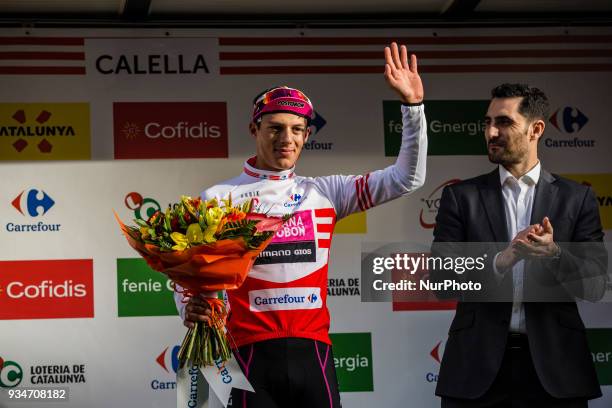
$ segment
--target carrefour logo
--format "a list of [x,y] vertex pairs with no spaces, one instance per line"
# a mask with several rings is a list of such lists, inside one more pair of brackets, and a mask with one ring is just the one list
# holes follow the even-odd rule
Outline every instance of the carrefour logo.
[[[160,367],[162,367],[165,372],[174,376],[177,372],[179,367],[179,361],[178,356],[180,348],[179,344],[171,347],[166,347],[155,360]],[[172,390],[176,389],[176,381],[168,381],[161,379],[153,379],[150,384],[151,388],[154,390]]]
[[[444,349],[446,344],[444,341],[440,340],[433,348],[429,353],[430,357],[436,361],[437,365],[441,364],[441,359],[444,353]],[[439,373],[435,372],[427,372],[425,375],[425,380],[429,383],[434,383],[438,382]]]
[[549,120],[552,125],[560,131],[566,133],[570,133],[579,132],[586,124],[589,120],[587,116],[576,107],[566,107],[557,109]]
[[179,363],[178,354],[181,346],[176,345],[171,348],[167,346],[160,355],[156,358],[156,362],[169,374],[171,369],[174,374],[176,374],[178,370]]
[[4,360],[0,356],[0,387],[5,388],[12,388],[18,386],[21,382],[23,378],[23,371],[20,365],[13,361]]
[[298,193],[294,193],[289,196],[289,202],[284,203],[284,207],[291,207],[298,206],[305,197]]
[[[22,191],[11,201],[11,205],[23,216],[34,218],[41,217],[47,214],[51,208],[55,206],[55,201],[45,191],[32,188],[32,189]],[[10,222],[6,224],[6,231],[11,232],[59,232],[61,224],[47,224],[40,221],[36,223],[24,224]]]
[[[575,134],[581,131],[590,119],[576,107],[567,106],[557,109],[549,119],[550,123],[562,134]],[[575,136],[565,139],[555,138],[549,137],[544,138],[544,143],[546,147],[557,148],[591,148],[595,147],[595,140]]]
[[250,310],[254,312],[261,312],[279,310],[317,309],[322,307],[322,301],[319,288],[300,287],[302,288],[280,288],[249,291]]
[[320,113],[315,111],[315,115],[310,124],[311,130],[311,138],[303,146],[304,150],[309,151],[313,150],[320,151],[322,150],[327,151],[332,151],[334,143],[332,142],[321,142],[315,139],[315,138],[326,124],[326,121]]
[[[25,190],[23,191],[13,199],[12,203],[13,207],[23,215],[25,215],[23,210],[27,210],[28,215],[32,217],[36,217],[40,215],[44,215],[50,208],[54,206],[55,202],[48,194],[43,191],[39,191],[35,189],[30,189],[24,197]],[[39,209],[43,210],[39,215]]]

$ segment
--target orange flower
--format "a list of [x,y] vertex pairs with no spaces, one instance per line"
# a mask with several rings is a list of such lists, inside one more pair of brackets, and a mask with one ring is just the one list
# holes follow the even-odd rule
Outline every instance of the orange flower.
[[228,222],[236,222],[241,220],[245,218],[246,216],[246,214],[244,212],[240,211],[232,211],[226,215],[225,220],[226,218]]

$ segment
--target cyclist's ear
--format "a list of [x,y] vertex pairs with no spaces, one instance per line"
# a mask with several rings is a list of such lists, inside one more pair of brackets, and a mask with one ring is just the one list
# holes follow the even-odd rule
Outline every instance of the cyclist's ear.
[[307,142],[309,137],[311,133],[311,128],[312,127],[308,126],[305,131],[304,143],[306,143]]

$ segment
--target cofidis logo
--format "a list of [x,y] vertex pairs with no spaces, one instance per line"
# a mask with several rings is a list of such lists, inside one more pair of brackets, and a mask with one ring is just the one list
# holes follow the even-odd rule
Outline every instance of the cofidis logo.
[[93,301],[93,259],[77,259],[75,260],[39,260],[17,261],[0,261],[0,320],[21,319],[71,318],[89,318],[94,316]]
[[16,362],[8,360],[4,360],[0,355],[0,388],[12,388],[18,386],[21,382],[23,378],[23,371],[20,365]]
[[[52,197],[44,191],[32,188],[32,189],[22,191],[12,200],[11,204],[17,212],[19,212],[23,217],[30,218],[36,218],[45,216],[52,208],[56,204]],[[9,222],[5,225],[6,232],[56,232],[60,231],[61,224],[49,224],[41,221],[31,223]]]
[[183,158],[228,158],[228,142],[226,102],[153,102],[129,103],[119,102],[114,104],[114,137],[115,159]]

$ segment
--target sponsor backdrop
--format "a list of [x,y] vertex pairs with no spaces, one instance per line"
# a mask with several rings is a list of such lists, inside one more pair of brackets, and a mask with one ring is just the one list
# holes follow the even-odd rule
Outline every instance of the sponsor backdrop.
[[[414,242],[428,247],[443,186],[490,170],[483,141],[483,117],[491,87],[505,81],[524,81],[541,87],[550,95],[552,110],[540,148],[544,167],[594,187],[609,240],[612,227],[612,176],[609,108],[605,105],[612,82],[612,30],[585,27],[536,29],[348,30],[214,30],[78,30],[4,30],[0,35],[0,98],[0,315],[0,388],[40,386],[69,387],[70,399],[63,407],[170,407],[175,401],[178,345],[185,331],[176,312],[167,280],[149,269],[124,240],[112,216],[113,208],[125,221],[146,217],[184,194],[195,195],[216,182],[237,175],[255,147],[247,131],[252,97],[264,88],[285,84],[303,89],[314,102],[317,115],[297,171],[304,175],[365,173],[391,164],[398,148],[401,129],[399,102],[383,81],[382,47],[397,38],[418,54],[425,87],[429,137],[427,184],[414,194],[339,222],[333,239],[328,291],[334,354],[344,407],[436,407],[440,403],[433,394],[454,304],[408,303],[397,298],[388,303],[362,303],[360,299],[360,255],[362,242]],[[612,312],[610,304],[581,304],[604,396],[590,406],[602,408],[612,405]]]

